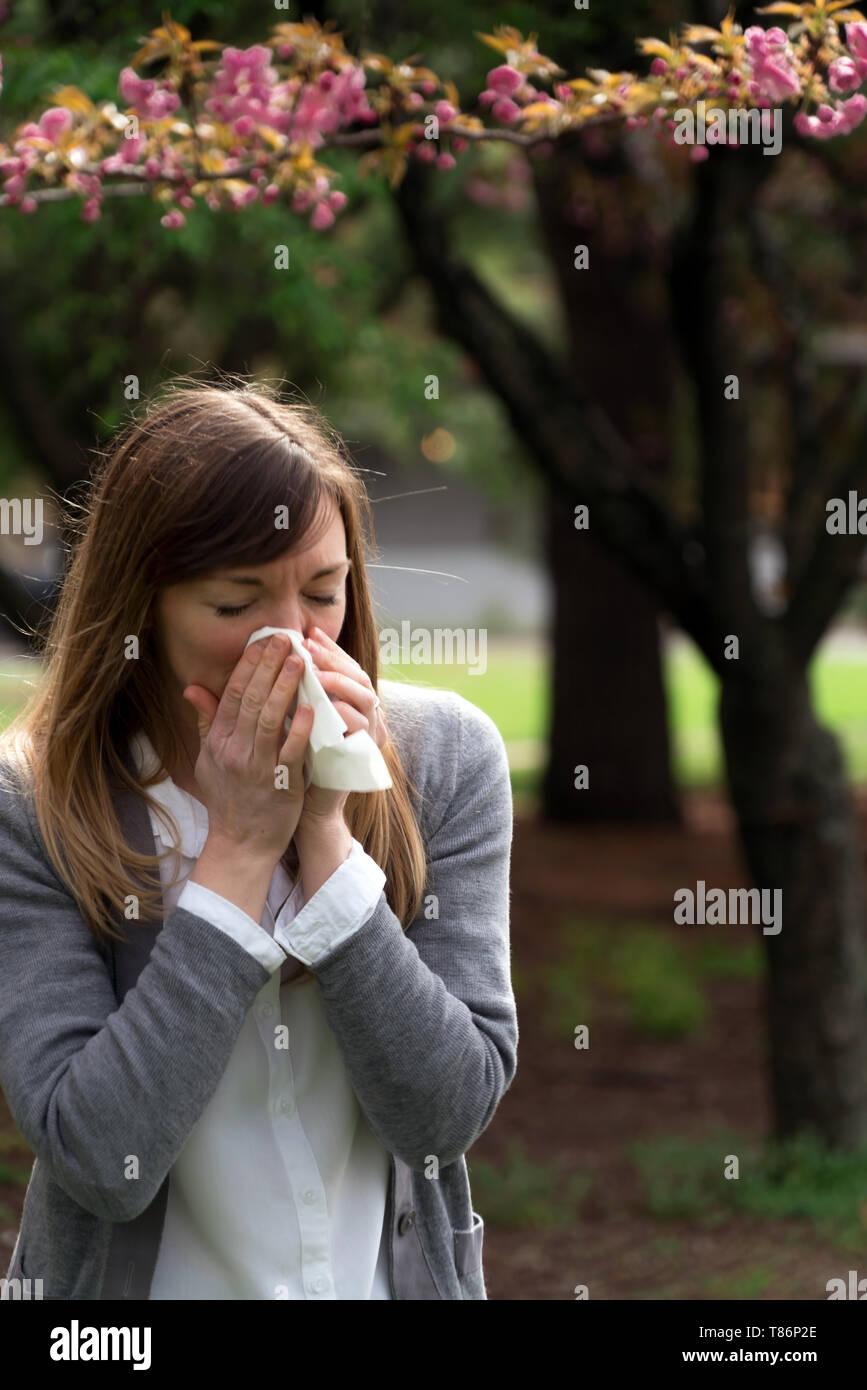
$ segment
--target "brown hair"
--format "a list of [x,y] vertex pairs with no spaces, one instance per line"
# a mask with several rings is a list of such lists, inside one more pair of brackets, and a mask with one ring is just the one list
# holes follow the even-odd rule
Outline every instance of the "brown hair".
[[[115,435],[90,481],[91,501],[68,524],[75,538],[63,586],[45,638],[44,673],[33,695],[0,739],[0,753],[28,769],[39,828],[53,864],[70,889],[101,948],[117,935],[111,919],[133,889],[144,920],[163,921],[164,911],[156,866],[172,851],[142,856],[125,844],[111,796],[111,783],[130,788],[149,806],[156,804],[145,790],[183,762],[183,748],[170,715],[156,642],[155,601],[159,590],[221,568],[267,563],[297,546],[316,523],[324,500],[333,499],[343,519],[350,566],[340,644],[378,687],[379,651],[374,613],[366,572],[365,523],[372,547],[373,523],[366,491],[337,434],[313,405],[280,401],[268,387],[235,376],[208,385],[182,376],[163,385]],[[386,873],[386,899],[406,931],[420,908],[425,882],[425,851],[408,792],[411,784],[391,738],[382,749],[394,786],[388,791],[349,794],[344,815],[352,834]],[[123,755],[132,736],[143,729],[163,766],[140,781]],[[297,852],[293,840],[280,862],[296,878]],[[138,660],[124,659],[131,634],[139,638]],[[132,877],[144,871],[155,887],[141,890]],[[279,529],[273,519],[288,506],[289,526]],[[314,978],[306,967],[296,980]]]

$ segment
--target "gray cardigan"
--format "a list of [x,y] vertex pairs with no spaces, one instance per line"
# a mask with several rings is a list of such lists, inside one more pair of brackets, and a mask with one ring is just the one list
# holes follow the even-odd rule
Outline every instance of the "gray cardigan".
[[[0,788],[0,1083],[18,1129],[36,1155],[7,1279],[42,1281],[42,1297],[56,1299],[148,1299],[164,1220],[170,1170],[224,1072],[247,1011],[268,977],[268,970],[227,934],[182,907],[170,911],[161,927],[126,920],[120,903],[114,917],[126,940],[101,950],[48,858],[29,798]],[[412,797],[429,863],[424,902],[406,934],[382,894],[371,920],[313,969],[329,1021],[366,1120],[392,1157],[385,1221],[390,1232],[389,1276],[394,1299],[485,1299],[482,1218],[473,1211],[465,1155],[489,1124],[516,1071],[518,1027],[510,973],[509,898],[512,804],[506,748],[494,722],[457,694],[381,681],[389,731],[422,798]],[[145,853],[157,853],[145,805],[125,788],[113,792],[126,842]],[[130,1154],[139,1157],[139,1177],[124,1177]],[[3,1297],[19,1296],[23,1283],[4,1287]]]

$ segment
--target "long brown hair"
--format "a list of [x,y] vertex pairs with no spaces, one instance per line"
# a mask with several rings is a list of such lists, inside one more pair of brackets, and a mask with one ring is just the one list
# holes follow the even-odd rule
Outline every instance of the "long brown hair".
[[[115,435],[92,473],[90,502],[67,519],[73,541],[63,585],[45,637],[43,676],[29,701],[0,738],[0,754],[27,773],[40,831],[53,864],[73,895],[101,948],[117,935],[112,920],[131,892],[138,899],[140,919],[163,921],[164,908],[157,866],[172,851],[142,856],[125,843],[113,804],[111,785],[129,788],[149,806],[156,804],[145,790],[183,762],[184,750],[172,718],[156,640],[155,601],[160,590],[221,568],[267,563],[297,546],[316,525],[324,500],[336,502],[345,527],[349,569],[341,647],[360,664],[378,689],[379,650],[373,605],[367,580],[365,546],[373,548],[373,522],[367,493],[335,430],[311,404],[283,401],[267,386],[224,375],[215,385],[180,376],[160,387]],[[344,814],[351,832],[386,874],[386,898],[405,930],[416,917],[425,887],[425,853],[398,750],[390,738],[382,750],[394,785],[389,791],[349,795]],[[149,776],[137,777],[126,752],[133,734],[145,732],[162,765]],[[294,878],[299,870],[294,840],[280,861]],[[125,659],[131,637],[138,637],[138,660]],[[288,511],[288,528],[276,527],[274,518]],[[314,978],[306,967],[296,980]]]

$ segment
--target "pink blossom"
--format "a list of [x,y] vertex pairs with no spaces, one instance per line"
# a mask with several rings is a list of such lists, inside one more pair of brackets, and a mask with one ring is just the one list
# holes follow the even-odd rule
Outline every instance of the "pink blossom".
[[262,204],[268,205],[275,201],[280,195],[280,189],[277,184],[271,183],[264,188],[261,197]]
[[450,124],[455,118],[457,114],[456,108],[448,101],[442,100],[437,102],[434,108],[434,113],[441,124]]
[[693,162],[698,163],[703,162],[709,158],[709,151],[706,146],[698,145],[694,145],[690,152],[690,158]]
[[14,175],[7,179],[4,185],[4,194],[9,200],[14,202],[19,199],[25,188],[25,179],[23,175]]
[[293,139],[306,141],[316,148],[323,144],[325,136],[359,120],[367,123],[377,115],[369,106],[365,89],[366,77],[364,69],[360,67],[346,67],[338,74],[334,74],[334,80],[326,92],[315,84],[307,84],[302,90],[290,119],[275,120],[271,112],[268,122],[280,129],[287,129]]
[[852,54],[857,58],[867,60],[867,23],[846,23],[845,28],[846,43]]
[[99,198],[89,198],[83,205],[81,216],[81,220],[87,223],[92,223],[101,218],[101,206]]
[[328,195],[328,202],[333,211],[338,212],[344,208],[348,200],[346,194],[339,190],[335,190]]
[[71,111],[61,106],[48,108],[42,115],[39,122],[39,128],[42,135],[55,144],[59,136],[71,127],[73,119]]
[[862,122],[867,112],[867,96],[856,94],[837,106],[841,116],[841,133],[848,134]]
[[36,199],[31,196],[26,196],[19,205],[19,212],[26,214],[30,214],[36,212],[38,205]]
[[315,230],[324,230],[331,226],[335,222],[334,214],[328,205],[326,201],[322,201],[317,204],[311,217],[310,222],[311,227]]
[[509,65],[501,65],[488,72],[486,80],[487,84],[487,89],[492,90],[498,95],[509,97],[522,86],[524,79],[522,74]]
[[751,77],[749,88],[751,95],[759,100],[758,104],[779,102],[795,95],[800,91],[800,81],[792,60],[787,37],[783,30],[777,27],[765,30],[759,26],[749,26],[745,32],[744,37]]
[[166,83],[159,83],[153,79],[142,80],[130,66],[121,70],[118,82],[119,93],[126,104],[133,107],[140,116],[155,120],[164,119],[173,114],[180,105],[180,96]]
[[819,139],[827,139],[842,134],[847,134],[861,123],[867,113],[867,97],[857,93],[845,101],[836,103],[836,108],[832,110],[826,103],[820,106],[816,115],[811,115],[801,112],[796,115],[794,125],[799,134]]
[[467,147],[468,141],[463,137],[455,137],[451,140],[451,144],[456,154],[462,153]]
[[437,168],[441,170],[449,170],[456,167],[456,161],[453,155],[447,152],[442,152],[436,160]]
[[166,228],[171,230],[180,228],[186,225],[186,219],[183,213],[178,209],[173,209],[160,219],[161,225]]
[[513,124],[520,116],[521,112],[519,107],[508,97],[500,97],[493,106],[491,113],[494,120],[503,124]]
[[232,124],[244,115],[261,121],[265,119],[278,78],[277,70],[271,65],[271,50],[263,45],[254,45],[245,51],[229,45],[221,51],[220,65],[211,83],[211,93],[205,102],[205,108],[218,119]]
[[854,61],[848,57],[842,57],[832,62],[829,67],[829,85],[832,91],[839,93],[852,91],[861,85],[862,79],[857,70]]
[[661,57],[657,56],[653,60],[650,66],[650,72],[654,75],[662,75],[667,74],[669,67],[668,63]]
[[433,146],[433,142],[425,140],[420,143],[415,152],[417,159],[422,162],[433,162],[436,157],[436,152]]

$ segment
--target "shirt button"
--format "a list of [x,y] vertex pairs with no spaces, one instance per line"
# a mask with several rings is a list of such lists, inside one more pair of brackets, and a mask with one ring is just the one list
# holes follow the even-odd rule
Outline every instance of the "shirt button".
[[308,1288],[310,1292],[320,1293],[326,1291],[329,1286],[329,1280],[325,1275],[320,1275],[309,1284]]
[[268,1020],[272,1015],[273,1011],[273,1007],[269,1002],[265,1002],[260,1005],[258,1012],[258,1015],[261,1020]]
[[316,1189],[306,1189],[302,1195],[302,1200],[307,1204],[314,1204],[318,1195]]
[[290,1097],[284,1095],[280,1098],[279,1105],[279,1110],[286,1115],[293,1115],[295,1107],[294,1103]]

